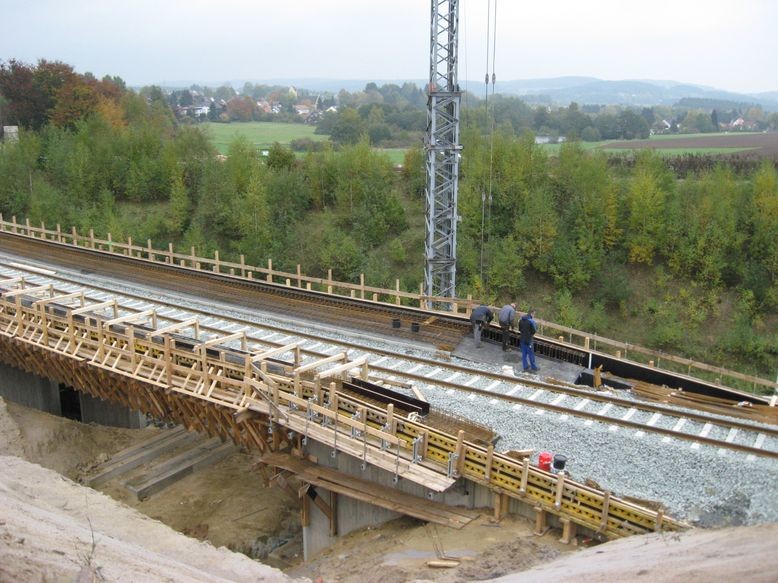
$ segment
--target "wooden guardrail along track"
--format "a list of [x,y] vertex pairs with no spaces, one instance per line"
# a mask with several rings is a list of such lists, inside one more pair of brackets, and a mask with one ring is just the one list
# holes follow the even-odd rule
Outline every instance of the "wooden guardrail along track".
[[[263,281],[271,284],[343,297],[356,298],[390,306],[408,306],[430,316],[467,318],[473,306],[481,303],[473,298],[439,298],[401,290],[398,279],[394,290],[365,285],[364,275],[360,275],[360,284],[355,284],[333,280],[330,269],[328,278],[313,277],[302,274],[299,264],[295,273],[274,270],[270,259],[266,268],[246,264],[242,254],[238,263],[221,260],[217,250],[212,258],[198,256],[193,247],[188,254],[175,252],[171,243],[163,250],[154,248],[148,239],[145,246],[134,244],[130,237],[126,242],[113,241],[109,232],[107,239],[99,239],[91,229],[88,235],[79,234],[75,227],[66,232],[58,224],[54,230],[48,229],[42,223],[40,227],[32,226],[28,220],[19,224],[14,216],[7,222],[0,213],[0,232],[75,247],[138,259],[144,262],[180,267],[211,274],[217,274],[254,281]],[[597,351],[626,360],[633,354],[642,357],[631,361],[645,365],[651,360],[657,368],[664,362],[685,370],[686,375],[694,373],[702,377],[715,375],[717,380],[726,378],[750,385],[754,390],[759,387],[778,391],[778,382],[730,370],[584,332],[539,319],[540,334],[552,337],[560,336],[573,347]],[[435,311],[437,305],[449,306],[451,310]]]
[[552,473],[465,440],[463,430],[456,437],[416,420],[396,414],[392,405],[382,409],[341,391],[343,384],[357,378],[366,380],[370,372],[365,358],[351,362],[344,353],[304,364],[297,344],[267,351],[252,350],[242,332],[207,340],[181,335],[185,329],[155,329],[156,315],[152,310],[128,317],[117,314],[115,302],[85,305],[82,293],[54,296],[51,286],[25,288],[22,279],[0,281],[0,359],[10,365],[61,381],[75,388],[149,414],[260,451],[302,450],[310,438],[394,474],[397,479],[409,479],[434,491],[445,491],[460,476],[599,532],[610,538],[657,530],[678,530],[685,525],[655,512]]

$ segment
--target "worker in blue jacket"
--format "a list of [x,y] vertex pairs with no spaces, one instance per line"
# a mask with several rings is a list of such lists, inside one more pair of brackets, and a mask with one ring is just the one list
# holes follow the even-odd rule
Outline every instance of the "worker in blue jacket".
[[533,343],[533,339],[537,329],[537,324],[534,320],[535,310],[531,308],[528,312],[522,316],[519,322],[520,344],[522,355],[523,372],[534,371],[540,371],[536,364]]

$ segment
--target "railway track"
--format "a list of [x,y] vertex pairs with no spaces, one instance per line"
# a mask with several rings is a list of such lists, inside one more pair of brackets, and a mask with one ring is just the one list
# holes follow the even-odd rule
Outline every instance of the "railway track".
[[[259,279],[247,279],[115,254],[108,255],[102,251],[81,247],[75,248],[42,239],[21,238],[5,231],[0,231],[0,249],[31,259],[35,259],[78,271],[86,275],[97,274],[116,277],[179,293],[196,293],[200,290],[211,298],[254,309],[281,314],[295,313],[297,317],[308,317],[312,320],[350,328],[361,327],[366,330],[391,332],[396,337],[433,344],[442,350],[451,350],[469,329],[469,322],[462,316],[438,314],[431,318],[428,312],[412,307],[397,306],[265,282]],[[395,319],[401,319],[401,328],[394,328]]]
[[663,441],[678,440],[691,443],[690,448],[716,448],[720,454],[732,452],[745,453],[748,458],[778,458],[778,428],[769,425],[752,423],[655,404],[522,376],[518,378],[488,366],[446,361],[433,354],[426,356],[420,344],[412,355],[406,345],[387,340],[365,339],[357,343],[335,332],[312,331],[303,324],[287,319],[286,323],[258,322],[257,316],[237,315],[228,307],[187,300],[189,305],[183,307],[181,298],[166,299],[163,294],[152,300],[149,291],[129,289],[126,285],[85,283],[83,275],[35,271],[26,268],[17,261],[7,259],[0,262],[0,277],[24,276],[30,285],[52,284],[60,294],[85,289],[89,298],[96,303],[111,298],[118,298],[122,313],[136,313],[155,308],[161,325],[175,324],[195,317],[199,319],[201,333],[215,337],[230,334],[244,327],[251,343],[272,349],[298,341],[304,357],[314,360],[347,350],[351,358],[367,356],[372,374],[393,384],[413,383],[416,389],[443,402],[456,394],[480,406],[482,400],[528,414],[555,414],[584,425],[603,424],[611,431],[628,430],[640,437],[649,434],[660,437]]

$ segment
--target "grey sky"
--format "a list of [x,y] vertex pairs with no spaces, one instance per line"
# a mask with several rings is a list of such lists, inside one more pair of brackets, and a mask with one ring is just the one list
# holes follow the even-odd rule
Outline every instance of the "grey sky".
[[[40,58],[65,61],[80,72],[119,75],[131,86],[191,79],[214,84],[230,80],[257,80],[278,78],[421,79],[428,77],[430,0],[0,0],[0,60],[19,59],[32,64]],[[778,54],[778,3],[774,0],[605,0],[547,0],[543,1],[491,0],[497,11],[496,75],[501,80],[580,75],[611,79],[669,79],[741,92],[777,91],[778,87],[775,59]],[[487,0],[460,0],[460,79],[482,80],[486,71]]]

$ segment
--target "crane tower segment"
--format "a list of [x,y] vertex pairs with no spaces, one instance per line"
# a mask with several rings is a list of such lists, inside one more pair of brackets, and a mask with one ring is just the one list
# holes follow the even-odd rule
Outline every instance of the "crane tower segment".
[[461,146],[459,142],[461,92],[457,81],[458,35],[458,0],[431,0],[431,30],[430,73],[428,89],[428,121],[425,142],[426,166],[426,192],[425,288],[427,296],[455,298],[456,274],[456,250],[458,171]]

